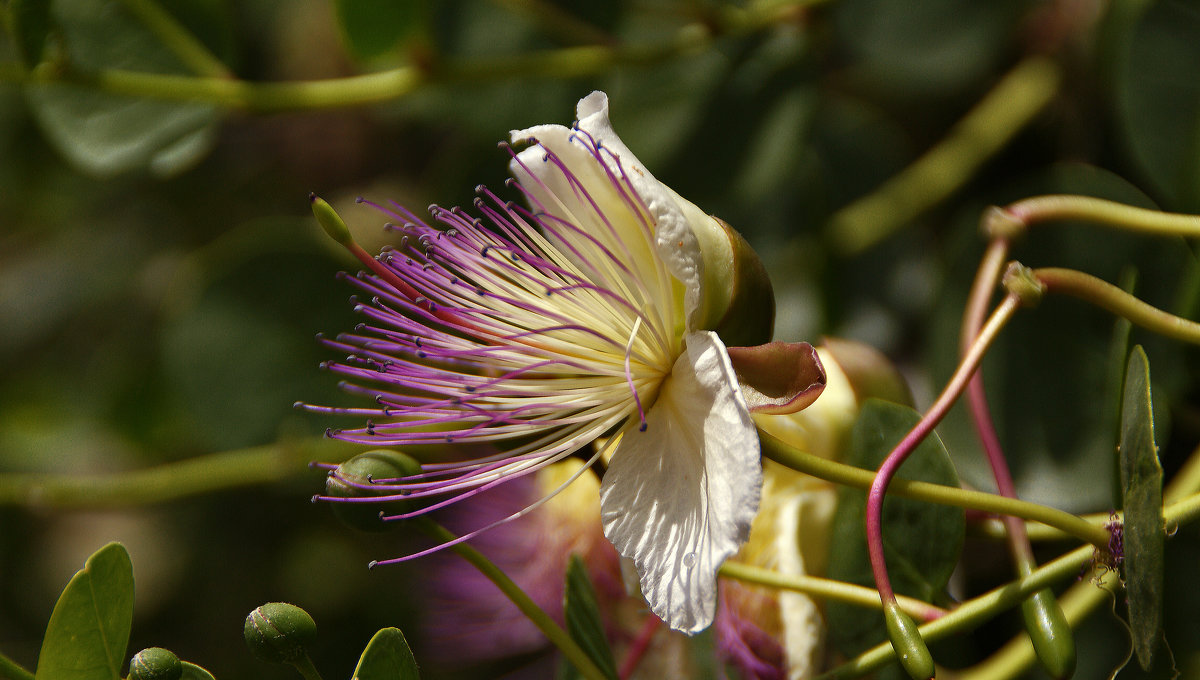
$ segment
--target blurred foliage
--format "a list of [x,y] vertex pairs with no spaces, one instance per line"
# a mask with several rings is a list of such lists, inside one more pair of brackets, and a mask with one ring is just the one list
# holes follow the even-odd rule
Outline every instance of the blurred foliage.
[[[337,78],[409,65],[425,78],[406,96],[371,106],[254,114],[207,102],[142,99],[88,84],[44,84],[25,72],[91,74],[113,67],[168,74],[201,73],[207,66],[186,50],[168,50],[132,0],[9,0],[0,4],[10,31],[0,42],[0,472],[104,473],[319,433],[334,423],[295,414],[291,402],[339,403],[333,379],[315,369],[327,355],[310,338],[356,323],[333,272],[355,265],[322,236],[308,214],[307,194],[314,190],[337,206],[368,251],[386,242],[377,213],[350,204],[356,195],[414,205],[467,203],[476,184],[502,185],[507,157],[494,146],[512,128],[571,120],[576,99],[598,87],[610,93],[615,126],[631,149],[669,186],[741,230],[764,257],[776,283],[780,338],[850,337],[872,343],[901,364],[925,405],[953,368],[961,309],[984,242],[976,229],[982,208],[1038,193],[1069,191],[1182,212],[1200,210],[1200,3],[1195,0],[831,0],[822,3],[679,1],[464,0],[394,3],[359,0],[171,0],[160,5],[236,78],[256,82]],[[235,638],[244,613],[268,599],[302,603],[323,625],[313,657],[319,667],[349,673],[350,655],[384,625],[402,628],[422,659],[419,614],[406,591],[415,576],[406,566],[368,574],[367,561],[404,552],[403,539],[350,536],[306,498],[320,488],[320,474],[301,470],[280,484],[122,511],[66,512],[36,507],[0,507],[0,650],[31,668],[57,594],[78,564],[107,540],[123,541],[138,572],[138,596],[131,649],[161,645],[204,664],[217,678],[290,676],[287,670],[254,665]],[[1114,506],[1117,383],[1112,382],[1112,317],[1072,300],[1049,299],[1014,322],[985,363],[992,404],[1023,497],[1075,511],[1105,511]],[[1051,102],[956,191],[883,242],[851,255],[832,248],[824,227],[832,216],[932,148],[1022,57],[1049,54],[1065,75]],[[1036,229],[1013,253],[1028,265],[1077,267],[1114,282],[1136,269],[1141,298],[1192,319],[1200,302],[1200,273],[1192,244],[1064,225]],[[1200,438],[1196,351],[1134,331],[1153,365],[1156,432],[1168,480]],[[1200,628],[1194,626],[1196,529],[1188,526],[1166,546],[1164,623],[1179,669],[1200,673]],[[1127,641],[1118,623],[1098,614],[1080,633],[1080,677],[1100,677],[1117,664]],[[501,68],[505,57],[590,47],[628,56],[564,74]],[[989,487],[981,455],[962,417],[940,431],[965,481]],[[967,543],[972,592],[1011,578],[995,544]],[[999,620],[960,645],[946,660],[967,663],[996,647],[1014,628]],[[456,78],[453,65],[499,63],[490,79]],[[1162,655],[1149,675],[1130,667],[1122,677],[1167,677]],[[747,13],[769,19],[749,28],[729,19]]]

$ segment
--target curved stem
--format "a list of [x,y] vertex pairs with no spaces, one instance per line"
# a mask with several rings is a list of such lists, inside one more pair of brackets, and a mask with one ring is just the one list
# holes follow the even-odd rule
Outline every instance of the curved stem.
[[14,505],[59,510],[89,508],[117,508],[165,502],[226,489],[274,482],[311,473],[306,463],[316,459],[332,459],[347,453],[347,446],[324,438],[313,438],[206,455],[144,469],[118,473],[85,476],[21,473],[0,475],[0,505]]
[[1120,288],[1093,276],[1074,270],[1059,268],[1040,268],[1032,270],[1033,277],[1045,286],[1046,291],[1070,295],[1084,300],[1125,318],[1133,323],[1165,336],[1193,344],[1200,344],[1200,323],[1181,318],[1154,307],[1129,294]]
[[1147,234],[1200,237],[1200,216],[1162,212],[1155,210],[1134,207],[1102,199],[1071,195],[1047,195],[1020,200],[1000,210],[1000,215],[1012,221],[1012,226],[1022,230],[1037,223],[1064,220],[1080,220]]
[[[1107,549],[1110,536],[1100,523],[1095,524],[1065,511],[1035,503],[1007,498],[994,494],[919,481],[895,479],[890,486],[888,493],[896,496],[990,513],[1015,516],[1051,527],[1101,549]],[[868,490],[876,476],[871,471],[840,463],[794,449],[782,441],[760,430],[759,433],[763,456],[789,468],[833,483]]]
[[[475,548],[466,543],[449,544],[448,548],[467,561],[494,584],[563,654],[582,676],[591,680],[606,680],[605,675],[577,643],[509,577],[495,564]],[[449,543],[459,538],[427,517],[420,517],[415,520],[420,528],[440,543]]]
[[[726,561],[719,570],[721,576],[753,584],[797,592],[812,596],[867,608],[882,609],[877,590],[841,581],[800,574],[785,574],[733,561]],[[929,621],[948,614],[947,610],[914,598],[898,595],[897,602],[903,611],[916,619]]]
[[1030,57],[1016,65],[949,133],[946,138],[871,194],[841,209],[832,217],[826,233],[837,248],[846,253],[859,252],[874,244],[958,190],[984,162],[999,150],[1035,117],[1051,100],[1057,91],[1063,75],[1057,64],[1044,57]]
[[896,472],[907,457],[932,431],[953,405],[974,373],[991,343],[1020,306],[1020,298],[1008,294],[1000,304],[961,361],[954,375],[939,397],[917,424],[892,451],[881,465],[868,492],[866,511],[866,531],[872,569],[881,600],[885,605],[896,600],[887,573],[882,541],[882,507],[886,490]]

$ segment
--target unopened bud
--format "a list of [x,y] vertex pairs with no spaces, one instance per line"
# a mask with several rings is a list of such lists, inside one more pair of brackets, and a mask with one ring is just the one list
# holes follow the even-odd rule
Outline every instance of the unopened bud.
[[309,614],[297,606],[285,603],[267,603],[251,612],[246,619],[244,627],[244,637],[247,645],[253,654],[261,660],[273,663],[295,663],[306,655],[305,647],[313,642],[316,636],[316,624]]
[[179,680],[183,672],[182,664],[175,654],[163,648],[154,647],[141,650],[130,659],[128,680]]
[[[375,482],[384,482],[420,474],[421,465],[410,456],[399,451],[380,448],[359,454],[342,463],[327,479],[326,492],[328,496],[340,498],[361,498],[395,494],[395,490],[387,490],[383,484],[378,490],[370,488]],[[392,527],[380,518],[383,512],[399,512],[409,509],[414,505],[414,501],[346,502],[333,501],[331,505],[335,516],[350,527],[366,531],[383,531]]]

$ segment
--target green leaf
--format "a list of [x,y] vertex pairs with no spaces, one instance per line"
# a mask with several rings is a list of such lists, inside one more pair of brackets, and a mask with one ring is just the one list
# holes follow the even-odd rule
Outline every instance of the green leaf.
[[378,631],[368,643],[361,656],[354,672],[352,680],[415,680],[420,677],[418,666],[409,646],[400,630],[396,628],[385,628]]
[[1200,41],[1195,40],[1200,27],[1200,2],[1188,1],[1150,3],[1130,35],[1127,50],[1117,72],[1120,120],[1125,130],[1135,160],[1171,209],[1190,212],[1200,208],[1200,83],[1192,66],[1200,60]]
[[21,58],[26,66],[32,68],[42,61],[48,34],[51,26],[50,13],[50,0],[12,0],[9,7],[14,35]]
[[179,680],[215,680],[214,676],[207,670],[195,664],[184,661],[182,662],[183,672]]
[[338,18],[346,42],[351,51],[360,59],[367,59],[385,54],[399,46],[402,40],[417,30],[422,20],[423,8],[420,0],[337,0],[335,4]]
[[[214,139],[218,111],[211,105],[136,98],[104,92],[96,88],[59,84],[30,84],[25,91],[30,108],[52,145],[82,171],[99,176],[109,176],[143,167],[163,176],[187,169],[209,149]],[[102,69],[124,69],[154,73],[188,73],[181,61],[121,7],[121,3],[98,0],[56,0],[52,6],[54,22],[60,27],[72,67],[84,72]]]
[[1145,351],[1136,345],[1128,360],[1122,404],[1121,430],[1119,447],[1124,516],[1124,557],[1125,583],[1134,647],[1140,664],[1146,671],[1150,669],[1160,635],[1163,598],[1163,558],[1165,535],[1162,501],[1163,472],[1157,454],[1154,436],[1149,367]]
[[134,585],[131,561],[124,547],[117,543],[110,543],[89,557],[83,569],[76,573],[64,590],[53,610],[41,648],[35,676],[37,680],[120,680],[132,621]]
[[573,554],[567,569],[564,597],[564,613],[567,630],[571,637],[606,676],[612,680],[617,680],[616,664],[607,640],[596,599],[594,590],[582,561],[578,556]]
[[[890,497],[883,504],[882,529],[885,555],[893,587],[897,592],[932,602],[942,595],[959,558],[965,533],[965,515],[960,508]],[[830,534],[839,538],[831,544],[828,577],[874,588],[864,529],[866,493],[858,489],[839,489],[838,503]],[[909,407],[870,398],[866,401],[851,434],[847,463],[861,468],[876,469],[891,450],[919,421],[920,415]],[[878,611],[831,602],[827,611],[827,622],[831,640],[843,653],[852,656],[886,638],[885,621]],[[899,470],[897,477],[954,486],[959,486],[957,474],[946,450],[936,434],[931,434],[913,452]]]

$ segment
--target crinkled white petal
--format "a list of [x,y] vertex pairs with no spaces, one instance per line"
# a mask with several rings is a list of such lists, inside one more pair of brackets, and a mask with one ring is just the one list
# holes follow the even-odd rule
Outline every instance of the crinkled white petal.
[[[619,163],[606,153],[604,159],[610,171],[619,178],[624,173],[643,202],[654,225],[654,253],[671,274],[683,285],[685,317],[688,329],[695,328],[703,271],[703,258],[692,220],[713,220],[698,208],[658,181],[622,142],[611,126],[607,94],[596,91],[580,100],[577,106],[578,127],[618,159]],[[569,128],[559,125],[547,124],[510,132],[514,144],[533,138],[564,161],[607,214],[620,214],[620,198],[612,189],[608,176]],[[544,151],[535,146],[521,152],[510,166],[511,173],[553,214],[560,217],[586,215],[589,211],[587,206],[575,202],[575,193],[555,167],[544,159]],[[530,173],[542,183],[531,181]],[[630,233],[628,241],[635,240],[636,236]],[[632,230],[635,224],[624,224]]]
[[762,480],[759,441],[723,344],[713,332],[692,332],[685,337],[686,347],[646,417],[647,429],[627,428],[607,469],[601,489],[601,510],[604,533],[621,555],[634,561],[642,592],[653,612],[675,629],[694,634],[708,627],[714,618],[717,589],[717,568],[747,540],[759,503]]

